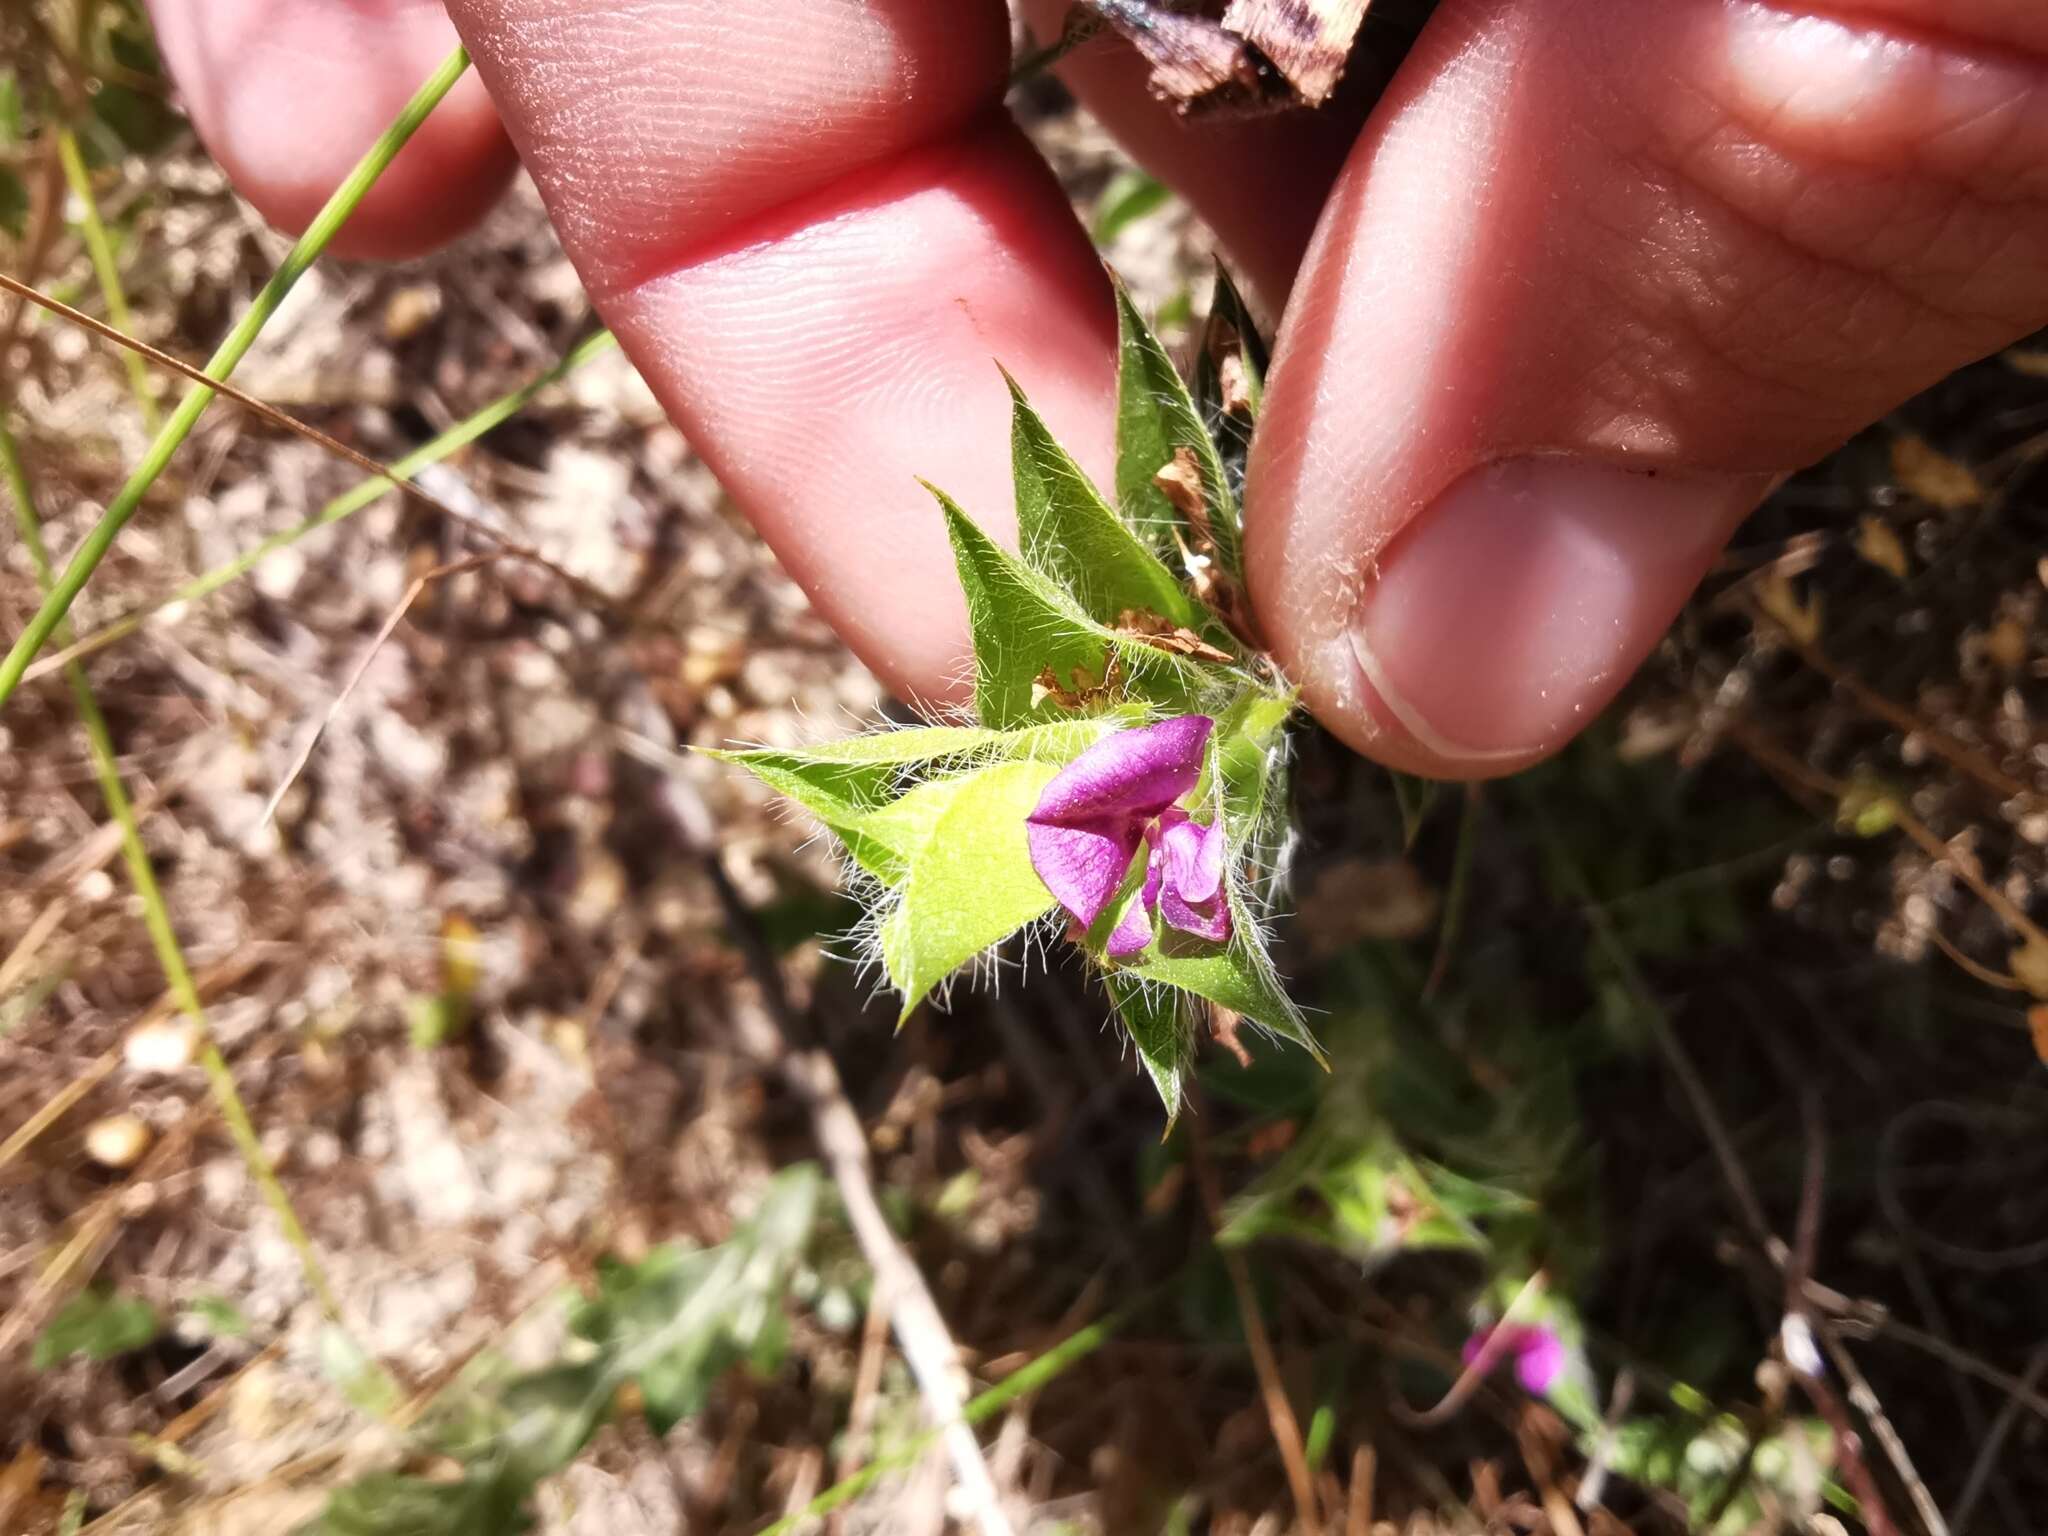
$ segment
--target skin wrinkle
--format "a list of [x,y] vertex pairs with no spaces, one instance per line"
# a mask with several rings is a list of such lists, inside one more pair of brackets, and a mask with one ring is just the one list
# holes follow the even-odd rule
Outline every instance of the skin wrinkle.
[[[621,10],[589,0],[458,0],[451,10],[487,76],[497,82],[548,71],[549,90],[520,90],[511,127],[591,287],[601,295],[629,289],[675,265],[676,255],[854,176],[884,174],[891,161],[961,133],[1000,101],[1008,45],[1000,5],[932,7],[903,0],[818,0],[795,35],[773,0],[666,0]],[[948,68],[929,71],[921,55],[937,49]]]
[[[1740,0],[1723,20],[1720,36],[1699,39],[1700,57],[1723,63],[1707,80],[1719,109],[1758,138],[1833,168],[1861,167],[1893,177],[1914,169],[1931,178],[1956,183],[1987,203],[2033,202],[2039,195],[2025,184],[2040,177],[2048,139],[2041,108],[2048,91],[2048,60],[1972,52],[1966,45],[1875,28],[1824,13],[1792,13],[1758,0]],[[1801,65],[1772,96],[1762,96],[1766,82],[1744,76],[1743,59],[1770,72],[1773,54],[1801,54]],[[2005,127],[1954,163],[1942,163],[1936,151],[1985,122],[1999,119]],[[1756,17],[1772,18],[1768,35],[1753,24]],[[2031,129],[2035,144],[2010,142]]]

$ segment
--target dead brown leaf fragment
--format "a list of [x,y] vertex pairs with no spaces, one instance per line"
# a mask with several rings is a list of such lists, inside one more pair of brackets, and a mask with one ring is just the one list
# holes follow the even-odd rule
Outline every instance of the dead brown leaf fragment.
[[1088,7],[1128,39],[1150,66],[1153,91],[1186,113],[1213,111],[1265,111],[1322,105],[1341,79],[1370,0],[1229,0],[1216,15],[1217,0],[1198,8],[1171,7],[1156,0],[1084,0]]
[[1185,572],[1198,600],[1211,609],[1238,640],[1252,651],[1264,651],[1264,644],[1252,615],[1248,596],[1222,563],[1207,505],[1206,489],[1194,450],[1179,446],[1167,465],[1156,471],[1152,482],[1187,523],[1188,538],[1175,537],[1180,544]]
[[1967,465],[1935,449],[1926,439],[1914,434],[1903,434],[1893,441],[1891,455],[1893,473],[1901,488],[1934,508],[1947,512],[1963,511],[1984,501],[1986,490],[1975,472]]
[[1237,34],[1266,57],[1307,105],[1318,106],[1328,99],[1343,76],[1353,42],[1363,21],[1370,0],[1232,0],[1221,22],[1225,30]]
[[1175,654],[1226,665],[1233,660],[1230,654],[1205,641],[1194,631],[1184,626],[1175,626],[1161,616],[1148,610],[1125,609],[1118,616],[1114,629],[1120,636]]
[[1124,681],[1122,659],[1112,651],[1106,655],[1102,674],[1098,679],[1079,668],[1072,669],[1064,681],[1050,665],[1042,668],[1033,681],[1031,704],[1035,710],[1049,698],[1063,708],[1073,709],[1083,708],[1116,692]]

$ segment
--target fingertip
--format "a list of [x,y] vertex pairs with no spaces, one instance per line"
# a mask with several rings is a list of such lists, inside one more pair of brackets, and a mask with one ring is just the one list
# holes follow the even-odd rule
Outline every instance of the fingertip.
[[[295,235],[303,229],[458,40],[440,5],[419,0],[151,0],[162,55],[198,134],[242,195],[272,224]],[[330,244],[329,253],[346,258],[396,260],[423,254],[473,226],[503,192],[517,161],[482,83],[472,75],[461,80],[414,135]]]

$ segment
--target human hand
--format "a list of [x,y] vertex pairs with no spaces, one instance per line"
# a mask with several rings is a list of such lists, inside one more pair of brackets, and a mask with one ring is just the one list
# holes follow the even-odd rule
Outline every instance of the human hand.
[[[1093,44],[1064,67],[1089,106],[1206,217],[1253,291],[1284,316],[1247,490],[1248,573],[1265,635],[1319,717],[1349,743],[1398,767],[1458,778],[1508,771],[1547,755],[1593,718],[1653,646],[1740,520],[1771,485],[1948,372],[2048,323],[2048,8],[2023,0],[1446,0],[1364,126],[1341,112],[1186,124],[1145,93],[1143,66],[1119,44]],[[826,617],[885,681],[912,698],[953,700],[969,649],[950,548],[918,476],[943,486],[993,531],[1010,524],[1006,365],[1082,464],[1106,483],[1112,458],[1113,318],[1102,272],[1049,173],[1002,110],[1009,36],[1001,0],[449,0],[478,72],[435,114],[335,245],[342,254],[399,256],[445,239],[482,214],[512,165],[493,100],[598,308],[672,415]],[[165,53],[203,137],[256,207],[289,228],[305,220],[453,42],[438,0],[151,0]],[[1028,0],[1040,36],[1055,30],[1067,0]]]

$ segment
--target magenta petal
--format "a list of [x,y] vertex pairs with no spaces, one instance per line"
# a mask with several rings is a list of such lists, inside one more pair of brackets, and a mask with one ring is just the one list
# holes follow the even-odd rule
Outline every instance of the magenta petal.
[[1566,1351],[1562,1339],[1548,1328],[1536,1327],[1527,1329],[1516,1344],[1516,1376],[1524,1390],[1534,1396],[1545,1396],[1566,1367]]
[[1188,715],[1113,733],[1081,753],[1048,783],[1029,819],[1033,823],[1073,826],[1109,818],[1131,818],[1138,824],[1159,814],[1196,785],[1213,722],[1209,716]]
[[1201,825],[1171,811],[1161,816],[1160,848],[1164,856],[1166,884],[1192,905],[1200,906],[1209,903],[1220,893],[1226,843],[1221,825]]
[[[1518,1383],[1533,1396],[1545,1396],[1566,1368],[1567,1352],[1561,1337],[1551,1329],[1539,1326],[1515,1325],[1507,1329],[1498,1346],[1494,1366],[1513,1359]],[[1468,1338],[1461,1352],[1466,1365],[1476,1364],[1497,1330],[1490,1327],[1478,1331]]]
[[1107,953],[1111,958],[1121,960],[1129,959],[1140,953],[1152,942],[1153,932],[1150,914],[1143,901],[1133,901],[1110,936],[1106,947]]
[[1226,943],[1231,935],[1231,918],[1227,905],[1220,896],[1202,905],[1193,905],[1184,900],[1168,881],[1160,895],[1159,913],[1173,928],[1213,943]]
[[1110,819],[1084,826],[1047,825],[1032,819],[1026,825],[1028,849],[1034,869],[1064,909],[1084,928],[1091,927],[1117,892],[1143,840],[1141,823],[1134,819]]

